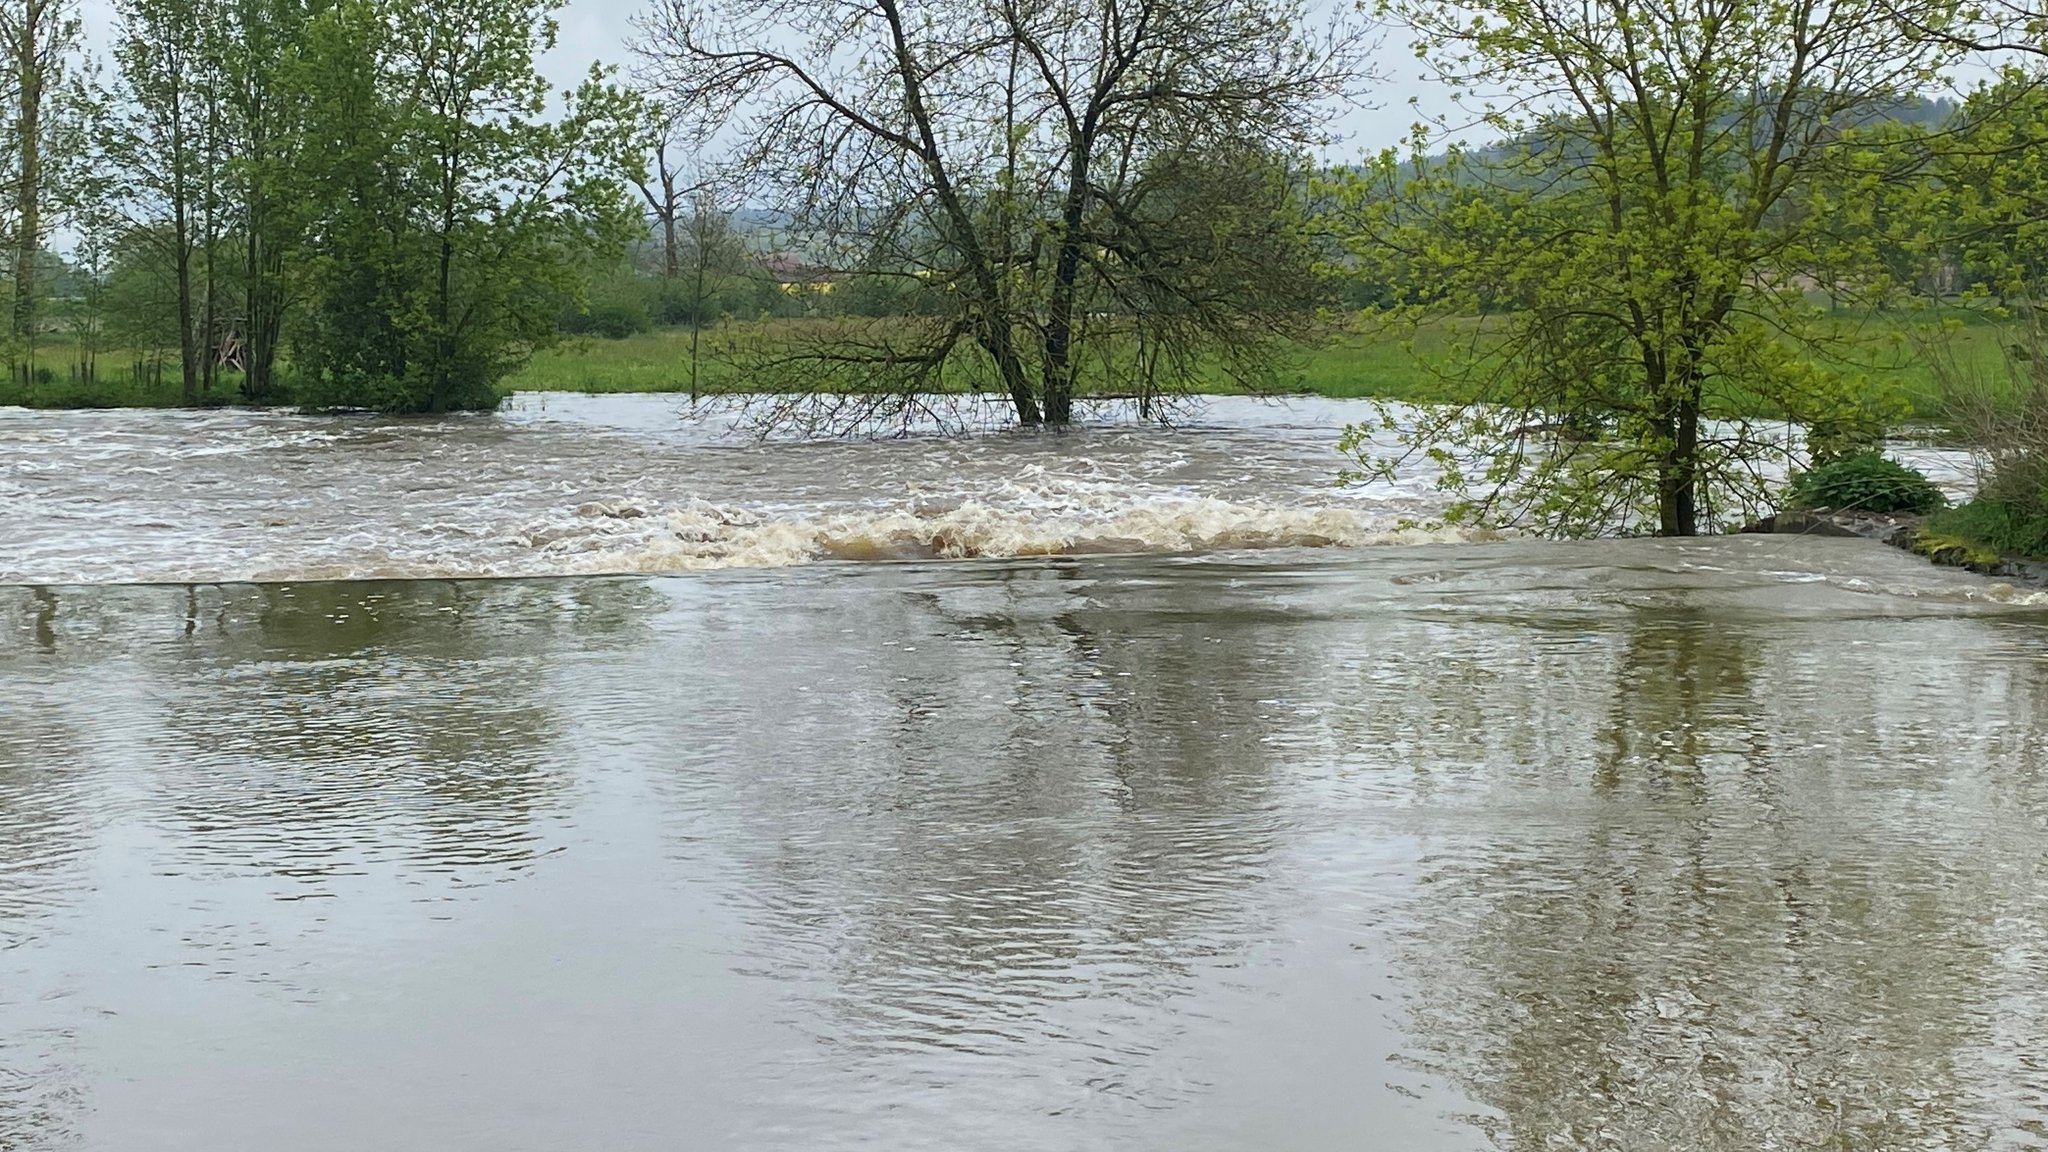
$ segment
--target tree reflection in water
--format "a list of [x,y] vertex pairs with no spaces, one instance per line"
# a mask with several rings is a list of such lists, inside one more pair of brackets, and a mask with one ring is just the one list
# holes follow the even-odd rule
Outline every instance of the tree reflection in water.
[[1636,611],[1620,625],[1608,706],[1566,778],[1503,763],[1496,777],[1530,805],[1527,819],[1478,837],[1439,835],[1406,941],[1420,1030],[1431,1062],[1493,1110],[1484,1122],[1503,1148],[2017,1147],[2048,1134],[2044,1066],[2011,1042],[2021,1030],[2048,1036],[2048,951],[2033,865],[2014,872],[2013,843],[1994,843],[2041,808],[1988,804],[1982,790],[2010,784],[2009,729],[1983,721],[2004,711],[2004,694],[1973,683],[1979,669],[2039,678],[2039,663],[1986,636],[1994,656],[1980,664],[1902,666],[1897,623],[1835,622],[1824,647],[1806,629],[1669,606]]
[[2019,1147],[2048,1138],[2048,817],[2048,673],[2036,621],[1915,609],[1887,619],[1824,587],[1791,606],[1767,572],[1724,586],[1675,564],[1614,567],[1598,554],[1509,546],[1317,563],[1143,558],[858,568],[690,579],[26,590],[8,595],[0,678],[0,1140],[41,1150],[65,1124],[92,1125],[109,1146],[166,1123],[147,1071],[192,1077],[183,1125],[224,1148],[257,1117],[305,1142],[431,1120],[507,1149],[577,1132],[619,1149],[668,1146],[681,1116],[728,1147],[1340,1147],[1693,1149]]

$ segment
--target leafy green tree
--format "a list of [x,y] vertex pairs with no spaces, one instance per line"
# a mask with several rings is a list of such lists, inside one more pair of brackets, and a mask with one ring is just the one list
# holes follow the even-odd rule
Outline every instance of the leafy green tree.
[[286,312],[294,295],[286,263],[303,247],[310,222],[307,206],[312,197],[299,167],[307,137],[302,130],[305,75],[301,55],[311,10],[307,0],[225,0],[224,35],[218,49],[229,145],[225,195],[231,203],[232,229],[239,252],[240,325],[244,346],[243,397],[256,401],[272,400],[283,393],[277,375]]
[[85,129],[94,107],[87,85],[76,0],[15,0],[0,7],[0,49],[7,59],[0,81],[0,146],[5,146],[0,161],[0,234],[6,241],[11,292],[5,347],[25,382],[33,369],[34,349],[40,328],[38,307],[46,291],[37,274],[51,229],[79,200],[87,145]]
[[306,288],[307,307],[295,346],[317,404],[431,412],[496,406],[496,384],[534,348],[556,339],[560,299],[579,294],[596,252],[614,261],[638,226],[620,177],[639,163],[632,153],[637,102],[597,72],[550,118],[548,86],[535,70],[535,57],[554,43],[555,25],[546,0],[340,0],[310,25],[305,63],[308,138],[299,167],[316,204]]
[[[1950,27],[1961,14],[1947,3],[1892,0],[1689,0],[1673,6],[1624,1],[1489,0],[1451,8],[1420,0],[1391,0],[1389,11],[1417,33],[1419,55],[1506,140],[1490,150],[1454,149],[1441,162],[1387,158],[1340,190],[1361,262],[1396,254],[1406,274],[1445,293],[1442,304],[1408,311],[1407,317],[1502,306],[1504,314],[1465,324],[1466,347],[1442,369],[1471,404],[1422,413],[1402,434],[1403,453],[1430,453],[1460,498],[1453,515],[1571,534],[1619,530],[1689,536],[1765,507],[1774,477],[1802,454],[1783,421],[1851,431],[1872,421],[1844,375],[1825,366],[1828,331],[1807,295],[1821,275],[1879,278],[1873,259],[1850,260],[1827,214],[1803,210],[1819,189],[1854,190],[1855,129],[1932,82],[1956,50],[1902,27]],[[1369,446],[1376,429],[1355,428],[1346,442],[1370,470],[1389,462]]]
[[208,277],[206,235],[211,229],[212,190],[217,186],[215,135],[217,111],[213,49],[220,39],[212,23],[219,13],[204,0],[121,0],[113,55],[117,66],[120,100],[109,137],[110,162],[121,173],[133,217],[144,226],[135,235],[160,245],[174,279],[177,341],[183,395],[187,404],[199,403],[212,372],[212,350],[201,314],[209,307],[203,298]]
[[2048,174],[2048,93],[2042,87],[2048,76],[2009,67],[1993,82],[1971,93],[1953,130],[1932,145],[1934,184],[1928,193],[1939,207],[1925,214],[1926,247],[1952,252],[2006,304],[2040,301],[2048,291]]

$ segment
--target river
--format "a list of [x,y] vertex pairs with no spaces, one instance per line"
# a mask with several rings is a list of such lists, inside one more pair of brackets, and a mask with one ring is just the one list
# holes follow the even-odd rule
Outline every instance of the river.
[[2033,597],[1860,541],[1751,537],[1565,544],[1427,532],[1428,476],[1336,490],[1331,437],[1355,405],[1218,403],[1183,428],[848,444],[744,443],[660,398],[521,397],[502,417],[403,422],[239,413],[0,413],[0,1147],[17,1150],[1102,1149],[2024,1149],[2048,1144],[2048,614]]

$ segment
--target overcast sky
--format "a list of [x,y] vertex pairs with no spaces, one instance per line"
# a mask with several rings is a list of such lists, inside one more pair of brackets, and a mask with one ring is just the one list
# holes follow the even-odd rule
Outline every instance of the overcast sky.
[[[1377,150],[1401,141],[1418,114],[1408,101],[1418,99],[1423,109],[1439,116],[1452,111],[1443,90],[1419,78],[1420,66],[1406,47],[1405,39],[1397,33],[1388,36],[1377,55],[1387,76],[1366,107],[1346,112],[1332,127],[1345,138],[1332,159],[1350,158],[1362,150]],[[593,61],[624,66],[630,63],[624,46],[631,19],[645,0],[570,0],[557,14],[560,30],[557,47],[543,58],[542,71],[559,87],[571,87],[582,79]],[[95,54],[104,62],[113,24],[114,0],[81,0],[81,9]]]
[[[1463,121],[1444,88],[1423,76],[1423,67],[1410,50],[1408,36],[1397,29],[1385,32],[1375,54],[1382,77],[1360,107],[1345,110],[1333,120],[1332,129],[1340,139],[1327,158],[1340,163],[1402,142],[1417,119]],[[542,72],[558,87],[572,87],[583,78],[593,61],[626,67],[630,62],[624,44],[630,32],[629,22],[646,0],[569,0],[557,13],[560,30],[557,47],[543,57]],[[113,0],[80,0],[93,50],[103,60],[113,24]],[[1989,68],[1981,64],[1964,70],[1968,80],[1988,76]],[[1484,135],[1476,131],[1459,133],[1469,139]]]

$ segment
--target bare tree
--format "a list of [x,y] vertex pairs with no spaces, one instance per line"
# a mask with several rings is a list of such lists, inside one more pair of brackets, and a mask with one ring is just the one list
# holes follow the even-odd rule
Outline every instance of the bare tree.
[[732,215],[715,183],[705,180],[691,190],[686,229],[692,278],[690,303],[689,394],[694,403],[701,393],[701,334],[710,316],[712,274],[723,274],[739,257],[739,243],[733,227]]
[[[870,396],[862,412],[913,409],[927,391],[993,387],[1025,425],[1069,423],[1084,372],[1097,384],[1130,378],[1133,313],[1170,303],[1186,323],[1156,332],[1180,353],[1163,361],[1181,378],[1198,369],[1201,348],[1270,349],[1295,333],[1312,301],[1277,297],[1264,269],[1281,256],[1309,263],[1306,244],[1222,244],[1214,256],[1256,260],[1228,276],[1208,263],[1191,283],[1168,254],[1166,227],[1187,224],[1142,210],[1165,172],[1185,181],[1205,174],[1192,158],[1221,155],[1257,165],[1266,189],[1298,190],[1298,161],[1324,141],[1330,106],[1352,98],[1367,76],[1365,38],[1342,16],[1319,22],[1299,0],[657,0],[635,43],[647,77],[703,137],[739,141],[728,160],[758,198],[788,214],[788,234],[805,256],[835,273],[912,278],[948,306],[920,318],[895,317],[823,330],[814,346],[765,350],[748,368],[812,387]],[[1214,223],[1271,237],[1276,214],[1250,220],[1221,198],[1187,193],[1185,206],[1215,210]]]
[[684,137],[681,119],[673,112],[657,105],[653,109],[653,129],[647,147],[649,165],[647,171],[633,176],[633,183],[648,206],[650,214],[662,233],[662,268],[664,278],[675,280],[680,274],[679,231],[684,213],[689,210],[691,198],[703,188],[703,182],[689,180],[686,153],[691,151],[690,142]]

